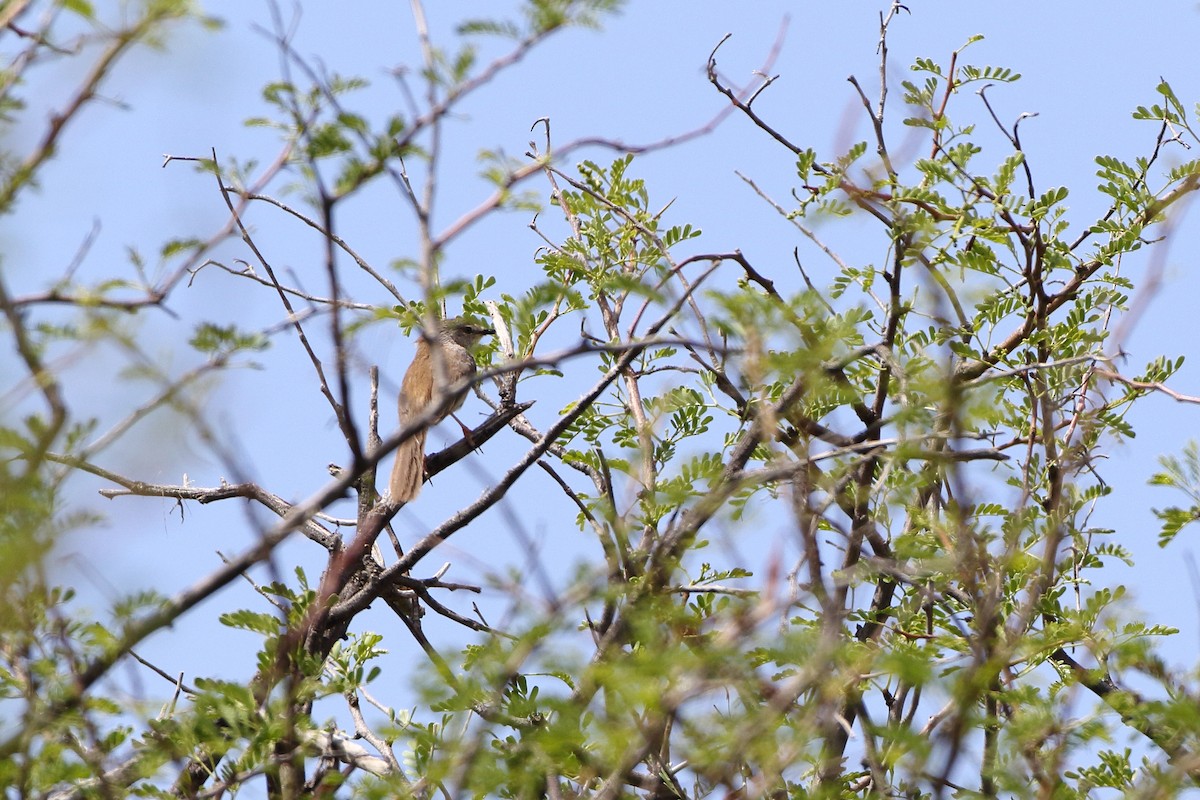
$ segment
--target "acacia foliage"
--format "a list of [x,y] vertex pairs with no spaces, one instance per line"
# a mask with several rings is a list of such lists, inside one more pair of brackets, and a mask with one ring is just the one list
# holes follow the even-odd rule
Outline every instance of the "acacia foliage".
[[[714,249],[639,176],[639,161],[613,142],[555,142],[547,121],[524,160],[484,157],[495,192],[444,227],[435,225],[440,135],[462,102],[557,29],[597,22],[615,3],[530,0],[520,20],[465,23],[455,50],[423,38],[421,106],[374,120],[353,105],[364,80],[326,75],[279,40],[288,75],[263,91],[271,113],[251,122],[279,132],[281,153],[266,166],[197,154],[231,216],[220,232],[166,245],[157,277],[83,287],[68,275],[46,293],[11,296],[0,275],[0,301],[30,414],[3,427],[3,735],[0,779],[14,796],[216,795],[250,786],[274,796],[753,796],[1084,796],[1096,788],[1166,792],[1195,781],[1199,721],[1187,678],[1168,674],[1154,656],[1154,638],[1171,632],[1125,618],[1105,566],[1130,555],[1090,517],[1113,493],[1096,458],[1130,431],[1128,409],[1171,377],[1183,359],[1164,356],[1129,374],[1105,348],[1136,287],[1123,263],[1155,238],[1200,179],[1195,160],[1162,168],[1166,148],[1196,141],[1188,112],[1165,80],[1135,117],[1147,122],[1146,156],[1096,159],[1106,212],[1086,222],[1070,218],[1068,187],[1042,186],[1014,125],[963,99],[984,84],[1016,84],[1010,68],[968,64],[970,42],[943,62],[921,58],[891,95],[853,83],[875,137],[830,154],[799,144],[754,107],[762,86],[733,86],[709,57],[707,77],[717,95],[754,126],[752,146],[781,148],[795,166],[787,198],[746,183],[796,231],[766,262],[748,260],[737,242]],[[393,553],[384,528],[399,509],[375,493],[375,466],[400,440],[361,401],[377,383],[356,366],[356,338],[373,326],[397,323],[416,336],[447,308],[492,321],[500,334],[480,355],[479,387],[493,413],[467,438],[428,460],[437,475],[493,437],[523,444],[484,493]],[[214,487],[153,483],[104,468],[104,450],[150,412],[169,406],[219,449],[219,436],[188,392],[199,379],[259,356],[279,338],[294,337],[346,447],[331,483],[299,504],[249,480]],[[248,532],[255,544],[170,600],[149,592],[120,599],[107,623],[92,621],[46,578],[44,559],[63,530],[93,523],[60,503],[62,484],[77,470],[104,478],[117,496],[171,497],[187,504],[249,499],[278,518]],[[559,526],[587,534],[587,556],[548,602],[519,602],[502,624],[473,616],[431,558],[508,494],[545,492],[547,484],[571,503]],[[256,672],[241,681],[191,675],[154,719],[101,682],[148,636],[178,620],[298,535],[325,558],[319,578],[299,569],[259,585],[260,607],[224,609],[219,622],[261,636]],[[290,316],[279,329],[250,330],[201,320],[188,341],[201,363],[186,373],[154,372],[115,318],[157,307],[201,267],[273,295]],[[101,435],[79,417],[45,352],[83,336],[117,340],[158,388],[129,419]],[[496,274],[461,275],[445,252],[480,220],[504,210],[542,237],[521,292],[499,292]],[[413,221],[419,246],[386,268],[369,263],[334,223],[373,184],[386,184]],[[305,280],[287,278],[244,217],[257,208],[321,232],[325,258]],[[429,659],[417,696],[380,674],[383,652],[419,648]],[[1200,497],[1196,454],[1189,449],[1154,480]],[[435,615],[473,633],[465,651],[448,653],[428,624]],[[369,605],[388,605],[403,624],[386,637],[360,623]],[[353,533],[343,536],[326,515],[347,491],[355,498]],[[881,17],[880,75],[889,75],[886,43],[904,8],[893,4]],[[512,49],[491,63],[477,62],[476,39],[499,36]],[[1196,516],[1193,508],[1162,510],[1164,543]],[[23,190],[48,152],[8,174],[10,197]],[[209,259],[232,234],[249,270]],[[891,142],[917,131],[920,156],[900,163]],[[843,230],[870,231],[850,253],[825,243]],[[72,307],[74,325],[41,325],[48,307]],[[813,279],[810,251],[832,263],[833,278]],[[1132,732],[1145,739],[1140,751],[1108,746]],[[192,514],[186,529],[203,536],[204,515]],[[572,402],[547,408],[564,385]],[[63,6],[91,21],[90,5]]]

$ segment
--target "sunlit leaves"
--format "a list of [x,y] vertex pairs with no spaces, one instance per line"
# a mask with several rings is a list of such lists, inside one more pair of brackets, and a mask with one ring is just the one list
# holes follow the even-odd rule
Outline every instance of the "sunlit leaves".
[[1133,780],[1135,775],[1133,753],[1128,747],[1120,752],[1105,749],[1097,753],[1098,761],[1095,765],[1068,771],[1066,777],[1078,783],[1080,794],[1086,796],[1094,789],[1109,788],[1113,789],[1131,791],[1135,788]]
[[1061,202],[1067,197],[1068,191],[1066,187],[1056,187],[1045,192],[1036,199],[1026,212],[1028,216],[1036,220],[1046,216],[1049,210],[1055,205]]
[[[1160,170],[1150,157],[1096,159],[1103,210],[1081,226],[1070,208],[1088,187],[1048,186],[1017,144],[1016,129],[991,118],[964,86],[1015,82],[1013,69],[920,58],[903,88],[910,140],[854,141],[825,154],[800,143],[784,151],[783,235],[704,248],[699,229],[648,181],[632,155],[586,159],[511,157],[490,142],[478,142],[479,198],[454,211],[424,178],[442,175],[451,130],[457,101],[489,81],[484,36],[513,41],[512,59],[554,28],[590,24],[617,3],[529,0],[517,21],[471,20],[458,30],[472,40],[420,48],[420,65],[398,77],[423,83],[403,114],[361,104],[362,80],[292,71],[302,79],[268,85],[257,124],[278,132],[289,158],[280,169],[322,211],[308,225],[329,225],[381,175],[412,214],[419,236],[396,235],[394,302],[359,313],[339,334],[383,320],[405,332],[443,311],[499,320],[514,340],[518,395],[538,403],[514,425],[567,511],[549,533],[586,549],[590,562],[556,561],[546,577],[534,550],[500,566],[485,563],[486,593],[510,592],[514,602],[496,619],[479,608],[463,652],[429,643],[418,621],[444,611],[418,589],[462,588],[416,569],[390,584],[368,562],[325,573],[352,578],[321,610],[334,608],[365,582],[405,619],[433,666],[417,671],[427,690],[412,712],[380,707],[369,718],[426,794],[469,796],[743,794],[920,794],[934,753],[971,751],[1001,733],[987,777],[1019,796],[1031,764],[1061,770],[1060,748],[1093,748],[1128,717],[1078,716],[1081,675],[1049,666],[1060,651],[1100,665],[1150,665],[1148,640],[1172,629],[1124,620],[1123,592],[1105,587],[1101,570],[1131,553],[1091,516],[1120,490],[1104,478],[1104,447],[1135,432],[1129,406],[1179,372],[1181,358],[1153,359],[1136,379],[1114,376],[1108,330],[1135,295],[1122,259],[1156,240],[1155,224],[1198,174],[1195,161]],[[150,771],[225,748],[207,771],[236,784],[315,754],[296,748],[323,704],[393,687],[383,635],[351,626],[311,653],[287,633],[310,630],[317,593],[302,574],[257,585],[263,604],[219,611],[228,635],[256,643],[259,681],[192,680],[194,695],[149,725]],[[92,656],[121,647],[121,631],[167,608],[160,596],[138,593],[117,601],[110,626],[70,616],[61,595],[45,589],[4,609],[30,622],[14,639],[35,656],[0,674],[1,690],[36,706],[40,690],[66,692]],[[19,474],[51,422],[37,413],[0,430],[6,504],[0,579],[14,586],[72,520],[55,514],[57,484],[28,485]],[[506,220],[536,233],[527,256],[534,278],[490,264],[464,273],[449,241],[499,209],[529,212]],[[114,277],[74,295],[81,317],[31,325],[37,355],[97,331],[133,342],[104,303],[139,286]],[[115,723],[93,734],[69,714],[48,717],[35,747],[56,782],[84,780],[87,765],[65,745],[91,735],[102,751],[132,747],[129,729]],[[1154,480],[1188,499],[1159,513],[1165,543],[1200,516],[1200,458],[1187,450]],[[190,344],[210,366],[267,347],[266,334],[212,321],[196,326]],[[1067,792],[1130,785],[1129,757],[1118,752],[1068,776]],[[1137,115],[1185,132],[1188,115],[1166,83]],[[55,470],[88,445],[93,429],[74,423],[55,436]],[[366,372],[368,359],[349,343],[311,359],[327,376],[342,361]],[[256,183],[255,164],[229,161],[220,170],[233,198]],[[415,783],[361,781],[348,768],[349,794],[405,795]],[[200,254],[207,241],[185,237],[162,246],[163,259]],[[538,484],[512,470],[537,514],[551,513]],[[79,702],[99,720],[127,710],[99,695]],[[360,403],[347,413],[367,418],[365,395],[328,380],[330,394]],[[844,760],[855,770],[813,790],[813,779]],[[824,268],[807,270],[807,244],[818,248]],[[161,377],[147,359],[125,375]],[[309,524],[347,526],[327,513]]]
[[620,9],[625,0],[530,0],[522,7],[530,32],[536,34],[542,34],[558,28],[572,25],[584,27],[597,27],[604,16]]
[[226,355],[239,351],[261,351],[269,347],[269,340],[261,332],[247,332],[239,330],[235,325],[218,325],[214,323],[203,323],[198,325],[189,343],[196,350],[211,356]]
[[355,691],[376,679],[382,673],[382,667],[372,662],[387,654],[387,649],[381,646],[384,637],[378,633],[371,631],[352,634],[347,641],[341,641],[335,644],[325,662],[325,669],[329,677],[328,691],[336,693]]
[[220,618],[221,623],[230,627],[271,636],[277,635],[281,627],[281,620],[275,615],[245,610],[222,614]]
[[1153,512],[1162,524],[1159,534],[1159,545],[1164,546],[1170,543],[1180,532],[1183,528],[1200,519],[1200,444],[1193,440],[1185,446],[1180,456],[1162,456],[1159,460],[1162,471],[1155,473],[1149,481],[1153,485],[1168,487],[1184,493],[1193,502],[1189,507],[1171,506],[1164,509],[1154,509]]
[[458,25],[457,31],[462,35],[490,35],[510,39],[517,39],[520,35],[520,29],[516,24],[508,20],[501,20],[480,18],[464,21]]
[[94,6],[87,0],[63,0],[62,5],[64,8],[77,14],[87,19],[93,19],[95,15]]

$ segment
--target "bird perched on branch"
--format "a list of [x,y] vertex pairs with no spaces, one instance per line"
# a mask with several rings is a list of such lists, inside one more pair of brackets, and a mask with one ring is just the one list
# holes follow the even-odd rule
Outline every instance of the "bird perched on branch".
[[[439,388],[444,391],[465,381],[477,372],[472,349],[483,336],[496,332],[461,318],[454,318],[440,323],[436,337],[431,340],[423,336],[417,343],[417,352],[403,379],[399,399],[399,420],[402,427],[407,427],[422,416],[440,393],[435,392],[435,358],[439,358],[444,368],[445,385]],[[466,394],[459,394],[440,410],[437,415],[398,447],[389,484],[389,493],[393,501],[408,503],[417,497],[424,480],[426,431],[449,416],[463,404]]]

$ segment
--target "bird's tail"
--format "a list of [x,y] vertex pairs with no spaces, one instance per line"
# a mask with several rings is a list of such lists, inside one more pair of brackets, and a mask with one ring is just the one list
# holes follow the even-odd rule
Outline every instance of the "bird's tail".
[[392,501],[405,503],[410,502],[418,496],[424,480],[424,461],[425,431],[420,431],[399,445],[396,451],[394,464],[389,484],[389,493]]

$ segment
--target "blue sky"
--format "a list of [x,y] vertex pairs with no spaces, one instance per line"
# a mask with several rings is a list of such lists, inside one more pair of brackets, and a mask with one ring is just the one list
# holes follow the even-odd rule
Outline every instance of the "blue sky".
[[[485,147],[521,157],[536,119],[550,117],[556,142],[595,134],[638,144],[694,128],[723,107],[702,72],[709,53],[725,34],[733,35],[719,51],[719,69],[733,82],[749,81],[788,22],[774,73],[780,76],[756,107],[791,138],[830,157],[868,135],[868,125],[846,76],[856,75],[870,94],[877,90],[878,2],[633,2],[601,32],[574,29],[556,36],[468,102],[447,131],[439,222],[445,225],[486,196],[475,156]],[[60,274],[97,221],[101,231],[79,275],[94,280],[125,270],[130,245],[152,257],[167,238],[210,234],[227,215],[211,179],[179,163],[162,169],[163,154],[271,159],[278,145],[271,131],[243,127],[243,120],[266,113],[260,87],[279,77],[279,55],[254,27],[271,25],[265,2],[213,3],[226,25],[217,33],[181,29],[162,53],[143,51],[121,66],[105,92],[129,108],[93,107],[74,126],[40,185],[3,224],[7,272],[20,294]],[[1068,185],[1074,224],[1084,225],[1104,208],[1105,197],[1094,192],[1094,157],[1107,152],[1127,159],[1149,152],[1156,129],[1129,117],[1134,107],[1156,101],[1154,87],[1163,76],[1189,107],[1200,95],[1195,55],[1200,13],[1192,4],[1165,4],[1153,14],[1124,2],[914,2],[890,31],[890,78],[901,79],[918,54],[942,63],[973,34],[985,35],[961,57],[968,63],[1007,66],[1024,75],[1018,83],[994,88],[989,97],[1003,120],[1036,111],[1022,126],[1022,140],[1040,186]],[[739,171],[782,198],[792,183],[789,154],[735,116],[710,136],[634,162],[661,203],[674,198],[672,218],[704,229],[704,250],[742,249],[755,264],[788,264],[797,236],[734,173]],[[62,564],[97,599],[144,585],[169,591],[201,577],[218,564],[215,552],[236,553],[250,543],[244,507],[188,507],[184,526],[171,503],[135,499],[99,500],[97,480],[79,479],[78,500],[107,514],[109,523],[66,542]],[[299,500],[326,482],[325,464],[344,458],[335,427],[293,340],[281,336],[259,370],[241,370],[207,393],[205,407],[239,455],[239,468],[285,497]],[[1152,397],[1133,418],[1139,438],[1110,448],[1104,475],[1120,492],[1097,516],[1138,556],[1138,567],[1119,573],[1148,620],[1181,627],[1168,650],[1175,664],[1190,665],[1200,642],[1189,536],[1160,552],[1151,509],[1180,499],[1145,485],[1158,453],[1176,452],[1196,429],[1196,409]],[[405,103],[390,70],[420,60],[408,4],[362,0],[352,3],[303,2],[294,46],[332,72],[366,77],[372,86],[347,102],[365,113],[383,115]],[[180,320],[152,314],[140,342],[177,373],[194,363],[173,347],[197,318],[236,321],[248,328],[276,324],[283,315],[270,293],[209,269],[169,302]],[[1165,260],[1165,284],[1125,343],[1131,371],[1158,354],[1195,356],[1200,277],[1191,262],[1200,221],[1187,218]],[[149,421],[139,444],[114,450],[106,466],[149,481],[215,483],[230,471],[169,417]],[[529,274],[538,241],[528,228],[529,215],[517,212],[491,218],[449,249],[446,273],[465,276],[494,267],[502,288],[513,292]],[[166,669],[248,674],[253,646],[246,635],[214,630],[197,617],[155,637],[146,647]],[[416,251],[396,193],[380,185],[341,214],[339,233],[378,268]],[[399,535],[417,536],[505,469],[520,444],[499,441],[437,480],[397,522]],[[522,566],[521,545],[495,514],[453,539],[445,557],[460,579]],[[248,217],[275,264],[319,282],[321,251],[318,240],[263,207]],[[590,553],[573,527],[558,522],[575,514],[542,485],[516,496],[528,531],[548,555]],[[67,376],[92,405],[79,408],[111,423],[139,400],[135,390],[111,378],[111,361],[97,351],[75,361]],[[385,373],[384,418],[390,422],[394,391],[412,348],[392,327],[375,326],[360,336],[361,367],[377,362]],[[464,16],[501,13],[512,3],[429,2],[434,38],[443,37]],[[275,562],[285,572],[302,562],[314,581],[320,571],[314,545],[297,539]],[[54,68],[30,92],[51,105],[72,83],[69,68]],[[200,616],[257,602],[242,585],[201,609]],[[1182,392],[1200,395],[1200,368],[1189,362],[1174,385]],[[976,96],[959,97],[951,115],[985,120]],[[902,138],[900,92],[892,92],[892,131]],[[357,283],[365,302],[388,303],[386,293]],[[226,260],[247,256],[236,241],[217,251]],[[993,134],[984,134],[997,148],[984,155],[997,163],[1006,154]],[[454,439],[450,429],[430,436],[433,443]],[[813,259],[814,280],[832,272]]]

